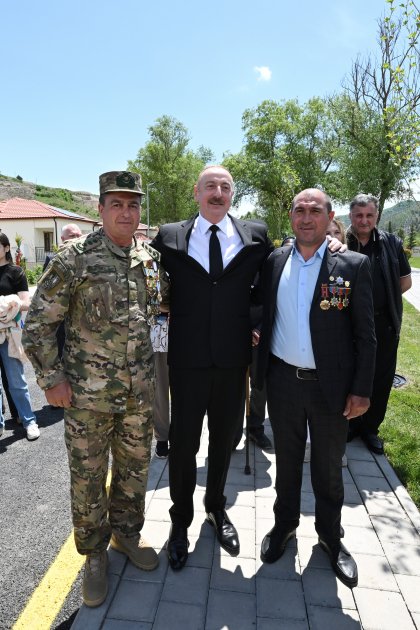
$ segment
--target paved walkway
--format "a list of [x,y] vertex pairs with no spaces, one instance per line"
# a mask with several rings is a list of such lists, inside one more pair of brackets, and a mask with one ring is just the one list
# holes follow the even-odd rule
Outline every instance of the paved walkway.
[[203,503],[207,441],[205,431],[198,460],[198,482],[195,494],[195,519],[189,531],[190,555],[187,564],[181,572],[173,572],[168,566],[164,546],[170,526],[168,511],[170,505],[167,461],[154,458],[151,463],[144,534],[160,554],[160,567],[149,574],[136,568],[122,555],[110,550],[110,590],[106,603],[95,609],[81,608],[71,630],[257,630],[407,630],[420,629],[420,514],[384,456],[373,456],[358,439],[347,445],[348,468],[343,468],[345,487],[345,503],[342,514],[346,545],[356,558],[359,570],[359,586],[351,591],[335,578],[326,555],[319,547],[314,527],[314,502],[309,473],[309,464],[305,464],[301,506],[302,516],[296,542],[290,541],[283,557],[273,565],[263,565],[259,559],[261,539],[273,525],[273,512],[275,467],[274,455],[251,446],[252,474],[244,475],[245,454],[243,445],[233,455],[226,487],[229,515],[239,531],[241,550],[239,558],[233,558],[220,549],[212,529],[205,521]]

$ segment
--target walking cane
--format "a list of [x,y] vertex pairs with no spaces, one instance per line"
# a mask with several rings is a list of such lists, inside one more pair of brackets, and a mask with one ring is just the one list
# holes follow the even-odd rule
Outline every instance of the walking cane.
[[249,426],[250,404],[250,382],[249,378],[250,378],[249,366],[246,373],[246,406],[245,404],[246,410],[246,438],[245,447],[246,461],[244,470],[244,474],[249,475],[251,474],[251,470],[249,462]]

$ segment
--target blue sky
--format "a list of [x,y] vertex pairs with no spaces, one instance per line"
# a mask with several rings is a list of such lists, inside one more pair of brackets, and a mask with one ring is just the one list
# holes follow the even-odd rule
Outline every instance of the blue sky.
[[341,90],[342,81],[358,54],[364,54],[376,48],[376,22],[386,9],[386,0],[296,0],[292,2],[277,0],[227,0],[223,3],[159,0],[152,1],[127,0],[123,3],[106,0],[22,0],[18,2],[3,2],[1,10],[2,32],[0,47],[2,93],[0,111],[0,173],[50,186],[97,192],[99,174],[105,171],[123,169],[148,139],[148,129],[160,115],[168,114],[180,120],[190,131],[192,149],[202,145],[210,147],[219,162],[225,151],[238,152],[242,144],[241,117],[246,108],[255,107],[264,99],[279,100],[297,98],[303,102],[314,96],[324,96]]

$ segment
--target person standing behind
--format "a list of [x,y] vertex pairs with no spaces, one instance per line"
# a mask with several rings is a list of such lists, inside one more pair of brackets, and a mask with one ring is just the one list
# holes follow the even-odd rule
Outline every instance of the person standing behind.
[[[63,226],[61,233],[61,240],[63,245],[68,241],[78,238],[83,235],[80,229],[75,223],[70,223]],[[57,340],[58,352],[59,357],[62,358],[63,354],[65,339],[64,322],[61,322],[57,330],[56,336]],[[47,255],[43,267],[43,271],[45,271],[49,263],[53,259],[54,255]]]
[[204,416],[207,411],[209,433],[208,472],[204,504],[208,522],[214,526],[219,543],[231,556],[239,555],[239,541],[237,531],[226,515],[224,490],[240,409],[247,366],[251,361],[250,292],[255,276],[272,247],[265,224],[260,222],[238,220],[228,214],[234,192],[233,181],[229,172],[220,165],[204,168],[193,191],[199,207],[199,215],[186,221],[162,226],[152,244],[161,254],[161,259],[170,281],[170,316],[168,358],[171,395],[171,414],[169,462],[170,493],[173,504],[170,510],[172,524],[167,545],[167,553],[170,565],[175,571],[183,568],[188,556],[188,529],[193,519],[193,496],[196,483],[196,460]]
[[349,587],[356,587],[358,579],[356,562],[340,541],[341,511],[344,495],[341,465],[346,443],[349,422],[368,409],[374,371],[375,341],[369,260],[352,252],[332,253],[327,248],[326,230],[333,215],[330,199],[319,189],[307,189],[294,198],[290,215],[292,229],[296,236],[295,246],[276,249],[266,262],[262,280],[263,308],[263,322],[259,347],[258,381],[261,386],[266,378],[268,410],[273,432],[277,465],[275,513],[275,525],[262,541],[261,560],[271,564],[281,557],[289,539],[294,536],[300,520],[300,499],[303,464],[308,421],[311,433],[311,477],[315,498],[315,525],[321,547],[327,552],[333,569],[340,580]]
[[[86,556],[83,590],[84,603],[88,606],[99,606],[107,596],[107,543],[114,549],[123,553],[139,568],[152,571],[158,564],[157,554],[141,536],[153,424],[152,413],[154,382],[153,353],[150,338],[150,324],[160,309],[160,296],[167,301],[167,286],[158,264],[159,255],[146,244],[138,243],[134,236],[139,223],[143,193],[139,174],[113,170],[100,176],[99,212],[104,227],[76,240],[56,254],[38,284],[24,328],[24,345],[36,372],[38,384],[44,389],[47,400],[51,405],[64,407],[65,437],[70,466],[72,511],[75,541],[78,552]],[[62,362],[58,357],[55,333],[58,325],[64,319],[66,343]],[[112,454],[112,473],[108,500],[106,485],[110,450]]]
[[[41,435],[32,409],[29,391],[24,374],[23,363],[23,354],[18,351],[14,352],[14,340],[18,335],[20,344],[20,327],[16,319],[20,319],[21,312],[29,310],[30,298],[26,276],[21,267],[14,265],[10,251],[10,243],[6,234],[0,232],[0,297],[4,298],[0,315],[0,354],[3,366],[7,379],[7,385],[17,411],[17,415],[21,419],[28,440],[36,440]],[[0,408],[0,436],[4,431],[4,416]]]
[[384,419],[395,373],[399,340],[403,311],[402,294],[412,286],[411,269],[404,251],[402,241],[394,235],[377,228],[379,202],[376,197],[361,193],[350,202],[350,215],[351,225],[347,232],[347,241],[349,249],[366,255],[370,258],[373,281],[373,295],[375,327],[377,342],[375,374],[370,408],[356,421],[349,426],[349,442],[359,434],[369,450],[377,454],[383,454],[383,442],[378,435],[379,428]]

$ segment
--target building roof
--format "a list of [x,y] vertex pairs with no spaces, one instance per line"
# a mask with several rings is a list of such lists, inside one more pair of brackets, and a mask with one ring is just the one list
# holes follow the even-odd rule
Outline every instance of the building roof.
[[4,201],[0,201],[0,220],[9,220],[47,218],[62,218],[67,219],[72,218],[79,221],[84,221],[93,224],[100,223],[97,220],[79,215],[66,210],[62,210],[41,202],[34,200],[29,200],[16,197]]

